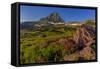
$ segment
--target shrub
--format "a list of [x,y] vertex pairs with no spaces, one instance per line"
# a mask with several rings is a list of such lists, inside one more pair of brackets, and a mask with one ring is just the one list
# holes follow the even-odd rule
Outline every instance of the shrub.
[[94,44],[90,46],[92,47],[91,48],[95,51],[96,49],[96,45]]

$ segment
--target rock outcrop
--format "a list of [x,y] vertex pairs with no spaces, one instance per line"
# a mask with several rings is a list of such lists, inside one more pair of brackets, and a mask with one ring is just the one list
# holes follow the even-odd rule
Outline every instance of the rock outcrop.
[[89,26],[85,25],[82,25],[76,32],[76,34],[75,34],[73,39],[78,47],[81,48],[83,48],[85,46],[90,46],[93,42],[94,44],[94,39],[95,35],[94,37],[95,33],[93,32],[95,32],[93,28]]
[[[72,50],[67,48],[70,48],[68,47],[73,48],[74,47],[75,48],[75,52],[72,53],[72,54],[64,56],[63,60],[64,59],[66,61],[80,60],[88,60],[92,59],[90,60],[95,59],[95,52],[91,47],[92,44],[95,44],[95,38],[94,40],[95,36],[95,32],[94,34],[95,30],[95,29],[87,25],[82,25],[81,27],[76,30],[76,34],[74,35],[72,40],[71,41],[68,39],[65,41],[67,42],[65,46],[67,52],[67,50]],[[72,43],[73,41],[73,45]]]

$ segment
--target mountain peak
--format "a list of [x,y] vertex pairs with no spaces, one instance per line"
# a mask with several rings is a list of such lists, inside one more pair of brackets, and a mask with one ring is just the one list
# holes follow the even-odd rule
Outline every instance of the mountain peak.
[[54,12],[49,15],[56,16],[60,16],[59,13],[55,12]]
[[50,22],[56,22],[54,23],[60,22],[64,22],[64,21],[59,14],[60,13],[54,12],[52,13],[46,17],[44,18],[39,19],[43,21],[44,20]]

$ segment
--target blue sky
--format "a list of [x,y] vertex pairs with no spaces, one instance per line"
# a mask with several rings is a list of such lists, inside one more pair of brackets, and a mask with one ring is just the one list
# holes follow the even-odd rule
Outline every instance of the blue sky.
[[21,6],[20,7],[20,19],[21,17],[20,21],[22,22],[29,21],[38,21],[39,19],[47,16],[53,12],[55,12],[59,13],[62,18],[63,18],[65,22],[72,21],[82,21],[90,19],[95,20],[95,10],[91,9],[85,9],[71,8],[62,8],[52,7],[48,7],[34,6],[27,6],[23,5]]

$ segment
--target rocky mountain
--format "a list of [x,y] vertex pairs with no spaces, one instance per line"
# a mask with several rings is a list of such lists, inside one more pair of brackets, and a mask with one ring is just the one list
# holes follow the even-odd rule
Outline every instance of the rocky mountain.
[[40,19],[41,20],[28,22],[23,22],[20,24],[20,28],[23,29],[29,29],[33,27],[37,27],[35,26],[40,27],[44,25],[45,27],[45,25],[49,25],[49,22],[58,23],[62,23],[63,22],[64,24],[64,21],[60,16],[58,13],[54,12],[55,13],[52,13],[49,15],[45,17]]
[[57,23],[60,22],[64,22],[64,21],[61,17],[57,12],[54,12],[52,13],[46,17],[40,19],[40,21],[45,21]]

